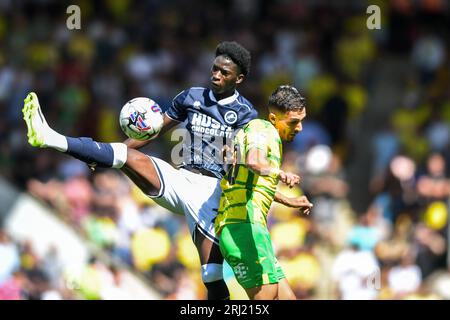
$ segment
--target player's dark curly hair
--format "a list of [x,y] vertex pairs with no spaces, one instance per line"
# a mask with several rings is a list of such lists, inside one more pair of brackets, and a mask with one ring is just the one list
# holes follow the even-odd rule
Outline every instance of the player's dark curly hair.
[[219,44],[216,48],[215,57],[223,55],[229,58],[239,67],[241,72],[246,76],[249,74],[251,62],[251,56],[250,52],[237,42],[233,41],[224,41]]
[[299,111],[305,108],[306,103],[305,99],[295,87],[288,85],[282,85],[278,87],[274,91],[269,98],[269,108],[274,108],[278,110],[283,112],[294,111]]

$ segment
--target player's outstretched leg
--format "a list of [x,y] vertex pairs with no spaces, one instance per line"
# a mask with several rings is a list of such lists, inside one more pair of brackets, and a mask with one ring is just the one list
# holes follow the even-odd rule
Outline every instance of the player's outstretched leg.
[[28,140],[29,144],[34,147],[47,148],[52,148],[70,155],[90,165],[104,167],[121,168],[125,163],[127,159],[127,146],[122,143],[103,143],[94,141],[90,138],[77,138],[67,137],[58,133],[51,128],[46,121],[40,106],[37,95],[31,91],[24,100],[24,106],[22,110],[24,119],[26,123]]
[[42,113],[37,96],[34,92],[30,92],[24,100],[24,106],[22,110],[23,116],[27,126],[27,131],[28,141],[31,146],[44,148],[47,147],[53,147],[58,150],[63,152],[67,151],[67,141],[64,136],[57,133],[49,127]]
[[23,116],[27,126],[28,141],[31,146],[43,148],[52,148],[70,155],[92,166],[121,169],[143,192],[149,195],[154,195],[159,193],[161,184],[152,161],[148,156],[136,150],[127,148],[126,144],[120,143],[104,143],[95,141],[90,138],[77,138],[67,137],[56,132],[47,123],[43,114],[36,93],[30,92],[24,101]]

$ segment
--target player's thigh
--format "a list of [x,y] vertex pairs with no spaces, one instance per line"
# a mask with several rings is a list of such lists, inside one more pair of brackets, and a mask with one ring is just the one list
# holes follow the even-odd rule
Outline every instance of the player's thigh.
[[[208,256],[210,250],[204,247],[212,242],[219,243],[218,238],[216,235],[214,227],[220,200],[221,189],[219,179],[209,177],[198,174],[194,174],[181,168],[180,172],[185,181],[183,189],[179,183],[180,178],[178,178],[176,189],[177,195],[182,201],[184,205],[186,217],[189,229],[193,239],[198,239],[195,241],[200,253],[205,251]],[[206,238],[212,241],[205,240],[204,243],[198,243],[206,237]]]
[[269,284],[277,284],[279,279],[276,268],[276,259],[272,248],[268,231],[266,227],[258,224],[244,223],[226,224],[221,231],[220,236],[220,247],[222,254],[232,269],[236,279],[241,286],[245,289],[257,288]]
[[278,285],[278,299],[281,300],[296,300],[296,297],[286,278],[283,278],[279,280]]
[[286,278],[282,268],[278,260],[277,258],[275,263],[276,269],[276,276],[278,279],[278,299],[281,300],[296,300],[296,297],[293,291]]
[[128,148],[127,160],[125,164],[121,169],[145,194],[150,195],[154,195],[158,194],[161,188],[161,182],[158,175],[157,170],[154,164],[150,158],[142,152],[132,149]]
[[276,299],[278,295],[279,286],[278,282],[273,284],[267,284],[259,286],[252,288],[245,289],[247,294],[251,300],[274,300]]

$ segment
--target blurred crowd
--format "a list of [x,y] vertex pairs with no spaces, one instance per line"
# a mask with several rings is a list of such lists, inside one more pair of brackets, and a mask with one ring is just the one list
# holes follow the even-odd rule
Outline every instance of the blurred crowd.
[[129,289],[124,281],[124,269],[113,264],[105,264],[93,256],[78,270],[74,270],[64,265],[56,247],[50,247],[45,254],[39,255],[30,241],[16,241],[4,230],[0,228],[0,300],[65,300],[84,299],[121,300],[133,299],[134,295],[130,293]]
[[[302,174],[301,188],[281,190],[293,196],[306,194],[314,205],[311,216],[301,216],[298,212],[276,204],[272,206],[268,223],[276,252],[290,283],[299,299],[450,299],[449,227],[450,163],[450,76],[449,39],[445,32],[449,24],[449,4],[445,1],[370,1],[380,6],[382,23],[380,30],[367,30],[366,2],[362,1],[326,5],[320,1],[144,1],[80,1],[82,30],[68,30],[65,23],[67,2],[42,0],[36,1],[0,1],[0,174],[54,208],[58,215],[94,244],[139,272],[167,299],[205,299],[205,291],[201,282],[199,261],[184,219],[157,206],[121,174],[113,170],[90,171],[86,165],[54,151],[33,149],[26,144],[26,136],[20,110],[27,92],[36,91],[50,125],[65,135],[86,136],[108,142],[125,140],[118,126],[118,111],[127,100],[140,96],[152,97],[165,109],[178,92],[188,87],[207,85],[215,47],[222,40],[237,40],[252,52],[251,75],[238,89],[259,109],[264,118],[267,97],[278,84],[292,83],[306,95],[308,115],[302,132],[285,150],[283,168]],[[15,242],[1,231],[0,261],[11,261],[0,269],[0,296],[4,287],[14,298],[70,298],[103,299],[101,285],[86,285],[87,289],[70,290],[56,283],[65,277],[47,270],[47,257],[36,258],[29,245]],[[389,56],[409,63],[398,93],[402,104],[383,115],[386,122],[377,124],[375,134],[364,142],[371,150],[371,161],[357,169],[371,176],[368,185],[353,185],[348,176],[348,168],[357,140],[352,126],[367,112],[378,71],[376,67]],[[143,150],[170,161],[171,140],[169,135],[159,138]],[[86,268],[107,275],[107,288],[114,285],[118,271],[93,259]],[[370,199],[361,213],[348,198],[353,189],[366,190]],[[229,269],[225,269],[232,297],[244,298]]]

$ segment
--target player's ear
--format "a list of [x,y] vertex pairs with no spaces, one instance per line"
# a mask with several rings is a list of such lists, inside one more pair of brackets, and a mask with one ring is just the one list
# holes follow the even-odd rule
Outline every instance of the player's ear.
[[277,120],[277,117],[275,113],[271,112],[269,112],[268,119],[274,126]]
[[242,73],[238,75],[236,79],[236,84],[238,84],[242,83],[245,78],[245,77]]

